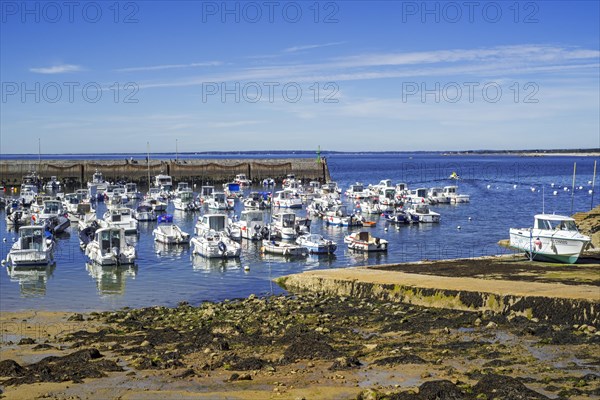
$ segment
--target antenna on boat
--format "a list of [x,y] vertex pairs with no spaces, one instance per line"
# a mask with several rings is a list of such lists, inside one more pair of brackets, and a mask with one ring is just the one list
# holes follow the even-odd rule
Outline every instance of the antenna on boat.
[[574,195],[575,186],[576,168],[576,162],[574,162],[574,166],[573,177],[572,185],[571,204],[571,216],[573,213]]
[[594,190],[595,185],[596,171],[597,160],[595,160],[594,163],[594,170],[592,182],[591,195],[591,201],[590,210],[593,209]]

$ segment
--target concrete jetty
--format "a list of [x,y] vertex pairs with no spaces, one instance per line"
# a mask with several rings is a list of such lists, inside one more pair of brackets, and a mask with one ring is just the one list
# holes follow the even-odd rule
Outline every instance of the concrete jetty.
[[600,325],[600,265],[596,256],[583,265],[571,266],[530,264],[527,260],[511,257],[485,258],[473,260],[454,260],[425,263],[399,264],[370,267],[360,267],[309,271],[280,278],[276,280],[279,285],[292,292],[316,292],[325,294],[413,304],[421,306],[494,313],[518,316],[558,323]]
[[20,185],[23,176],[32,171],[36,172],[45,180],[53,176],[64,182],[73,184],[84,183],[91,180],[93,173],[97,170],[103,173],[105,179],[111,181],[124,180],[147,184],[149,173],[152,180],[156,174],[162,173],[172,176],[175,181],[202,182],[229,182],[238,174],[244,173],[249,179],[258,182],[266,178],[272,178],[279,181],[289,174],[295,174],[296,178],[306,181],[317,180],[322,182],[331,180],[326,158],[322,158],[318,161],[313,158],[251,159],[187,159],[181,158],[177,160],[151,159],[148,163],[145,159],[99,160],[0,160],[0,180],[5,186]]

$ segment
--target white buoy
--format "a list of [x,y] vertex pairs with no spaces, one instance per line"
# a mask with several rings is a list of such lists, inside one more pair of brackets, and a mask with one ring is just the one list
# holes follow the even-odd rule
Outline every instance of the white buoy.
[[159,255],[161,254],[161,251],[160,250],[156,250],[156,254]]
[[570,190],[566,187],[565,186],[563,190],[565,191],[567,191]]
[[250,269],[249,265],[245,265],[244,267],[244,271],[249,271]]
[[8,240],[5,238],[3,238],[3,242],[6,242]]
[[554,187],[555,185],[555,183],[551,183],[551,187]]
[[492,186],[488,184],[487,187],[487,189],[490,189],[491,187]]
[[457,225],[457,229],[460,230],[461,228],[460,224],[458,227]]
[[582,190],[583,188],[583,186],[579,186],[579,190]]
[[534,192],[536,191],[535,187],[531,187],[531,191]]
[[593,190],[591,189],[587,192],[591,195],[593,192]]
[[588,180],[588,184],[591,185],[592,183],[591,179],[589,182]]
[[471,221],[472,219],[472,217],[468,217],[468,220]]
[[388,227],[386,226],[384,229],[384,231],[388,231]]
[[517,186],[515,183],[513,186],[513,189],[516,189],[517,187]]
[[559,192],[555,190],[554,192],[553,190],[553,195],[555,195],[555,197],[558,193]]

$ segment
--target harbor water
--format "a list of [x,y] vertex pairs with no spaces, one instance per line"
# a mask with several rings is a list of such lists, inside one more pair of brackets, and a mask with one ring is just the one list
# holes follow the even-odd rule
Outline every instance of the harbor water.
[[[191,246],[166,246],[155,243],[152,234],[157,222],[139,223],[139,235],[127,237],[137,246],[138,258],[135,266],[103,267],[89,263],[80,249],[75,223],[58,238],[55,253],[55,264],[41,268],[1,266],[0,275],[0,310],[11,311],[26,309],[84,311],[160,305],[172,306],[184,300],[192,304],[243,297],[253,293],[259,295],[283,293],[273,282],[273,278],[312,269],[334,268],[425,260],[472,257],[510,253],[496,244],[499,240],[508,238],[508,228],[531,226],[534,214],[543,212],[569,215],[575,212],[586,211],[600,203],[598,194],[590,195],[595,157],[556,156],[528,157],[487,155],[449,156],[433,154],[371,153],[367,154],[329,154],[327,160],[332,178],[344,191],[353,183],[376,184],[383,179],[391,179],[393,183],[406,182],[411,189],[458,185],[458,192],[470,195],[470,203],[434,205],[431,209],[441,214],[441,223],[435,224],[387,225],[379,215],[364,215],[367,219],[377,222],[373,228],[351,228],[350,231],[368,230],[374,235],[390,241],[388,253],[371,254],[359,253],[348,250],[342,240],[349,231],[347,227],[328,226],[320,219],[312,218],[311,230],[337,242],[338,248],[334,256],[310,256],[305,259],[286,259],[279,256],[260,254],[260,243],[243,240],[241,259],[225,261],[193,256]],[[175,211],[171,202],[167,210],[184,231],[193,234],[196,219],[208,209],[198,212]],[[0,220],[1,258],[5,259],[17,235],[13,227],[7,227],[3,210]],[[236,200],[236,208],[229,214],[238,214],[244,206]],[[356,204],[343,195],[343,202],[351,209]],[[574,162],[577,166],[574,192],[572,188]],[[107,208],[100,202],[97,212],[100,217]],[[293,212],[306,216],[306,206]],[[453,172],[460,176],[459,180],[448,179]],[[266,190],[261,186],[251,190]],[[199,183],[194,192],[201,190]]]

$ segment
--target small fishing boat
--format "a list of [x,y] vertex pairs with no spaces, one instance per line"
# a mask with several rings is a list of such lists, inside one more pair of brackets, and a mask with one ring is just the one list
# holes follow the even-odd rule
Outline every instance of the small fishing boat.
[[193,192],[190,190],[188,191],[183,191],[179,192],[178,197],[174,198],[173,202],[175,210],[186,211],[197,211],[201,209],[201,205],[194,200]]
[[336,251],[337,247],[336,243],[330,240],[325,239],[322,235],[316,234],[305,234],[300,236],[295,240],[298,245],[306,247],[310,254],[332,254]]
[[226,214],[205,214],[197,220],[195,227],[195,234],[200,236],[212,230],[224,233],[228,237],[235,240],[241,240],[241,231]]
[[233,209],[233,204],[230,204],[224,192],[213,192],[211,197],[206,200],[206,203],[209,209],[216,210],[228,210]]
[[25,207],[17,200],[13,200],[13,201],[6,205],[5,211],[7,216],[5,217],[7,225],[13,226],[24,225],[31,223],[31,216],[30,209]]
[[247,179],[246,175],[244,174],[237,174],[234,180],[234,182],[238,184],[243,187],[246,187],[251,185],[251,180]]
[[349,198],[358,199],[358,200],[369,197],[371,195],[370,190],[364,188],[364,184],[358,182],[354,184],[350,186],[350,187],[345,193]]
[[343,241],[347,244],[349,249],[360,251],[369,252],[378,252],[387,251],[388,247],[388,242],[387,240],[372,236],[369,232],[365,231],[360,232],[356,232],[346,236]]
[[274,186],[275,184],[275,180],[272,178],[266,178],[262,181],[262,185],[265,186]]
[[271,230],[271,234],[275,237],[282,239],[293,240],[298,236],[298,232],[296,229],[296,215],[292,212],[283,212],[281,213],[277,213],[272,216]]
[[20,191],[20,195],[19,200],[22,204],[27,206],[33,203],[35,200],[38,194],[38,188],[32,185],[22,185]]
[[245,209],[252,210],[262,210],[266,209],[268,204],[265,199],[265,195],[258,192],[251,192],[248,196],[243,202]]
[[345,205],[334,205],[330,210],[326,212],[323,218],[327,224],[331,225],[340,226],[355,227],[359,227],[363,225],[364,218],[360,215],[353,214],[349,214]]
[[218,232],[214,230],[209,230],[192,238],[191,243],[193,246],[193,253],[198,254],[207,258],[236,258],[241,256],[241,245],[231,239],[223,232]]
[[214,186],[202,186],[200,192],[198,196],[198,200],[202,203],[206,202],[211,198],[214,191]]
[[175,195],[178,196],[182,193],[185,192],[192,192],[192,190],[188,182],[180,182],[177,184],[177,188],[175,190]]
[[428,190],[427,199],[428,199],[430,204],[445,204],[450,203],[450,198],[444,193],[444,189],[437,187],[433,187],[435,188],[431,188]]
[[445,186],[443,189],[443,194],[448,198],[450,203],[453,204],[466,203],[470,202],[470,197],[469,195],[461,194],[458,193],[458,187],[456,186]]
[[578,230],[574,219],[566,216],[543,214],[534,215],[534,224],[533,228],[510,228],[509,232],[510,236],[510,246],[519,250],[524,251],[534,260],[567,263],[572,264],[576,263],[581,254],[586,248],[591,241],[590,237],[581,234]]
[[64,216],[60,215],[58,216],[53,216],[44,220],[44,227],[46,230],[54,235],[57,235],[64,232],[71,224],[70,219]]
[[135,247],[126,242],[124,229],[115,227],[109,227],[96,230],[93,240],[86,245],[85,250],[85,254],[91,261],[101,265],[120,265],[133,264],[137,255]]
[[103,198],[102,196],[108,185],[105,181],[101,172],[96,170],[92,176],[92,180],[87,182],[87,186],[90,198],[94,199],[98,199]]
[[394,224],[407,224],[411,222],[412,220],[410,216],[404,211],[399,209],[395,210],[397,211],[383,213],[382,215],[387,222]]
[[180,227],[173,223],[173,215],[161,215],[158,219],[158,225],[153,231],[154,240],[166,244],[188,244],[190,241],[190,235],[187,233],[182,231]]
[[264,239],[263,239],[262,243],[261,252],[265,253],[274,254],[292,257],[306,257],[308,254],[308,249],[303,246],[286,242]]
[[131,183],[126,183],[124,186],[125,192],[124,192],[128,199],[133,200],[139,200],[143,198],[143,196],[141,192],[137,189],[137,183],[133,183],[129,182]]
[[132,210],[126,207],[122,207],[118,208],[114,208],[109,210],[104,214],[103,219],[107,223],[109,227],[120,228],[124,230],[125,234],[136,234],[138,230],[138,221],[133,217]]
[[53,256],[54,242],[49,234],[45,232],[44,227],[35,225],[37,226],[22,226],[19,230],[19,238],[13,245],[7,257],[7,261],[13,265],[47,265],[53,261]]
[[283,189],[285,190],[275,192],[272,201],[274,206],[284,208],[302,208],[302,200],[299,194],[290,189]]
[[133,217],[140,222],[155,221],[157,220],[157,215],[152,205],[148,202],[144,202],[139,205],[133,213]]
[[411,203],[418,203],[427,204],[429,203],[428,196],[428,189],[426,188],[418,188],[416,189],[410,190],[406,196],[407,201]]
[[238,228],[241,233],[241,237],[250,240],[260,240],[268,236],[269,230],[264,223],[264,216],[261,211],[249,210],[243,210],[240,215],[240,219],[232,224]]
[[60,190],[61,186],[61,184],[58,180],[56,176],[51,176],[50,180],[46,183],[45,187],[46,191],[50,191],[51,192]]
[[412,222],[427,223],[439,223],[441,218],[440,214],[431,210],[427,204],[421,203],[416,204],[411,204],[409,208],[406,211],[407,215],[409,215]]
[[154,181],[154,187],[159,189],[161,191],[166,193],[170,193],[173,189],[173,185],[171,176],[167,175],[161,173],[161,174],[156,175]]

